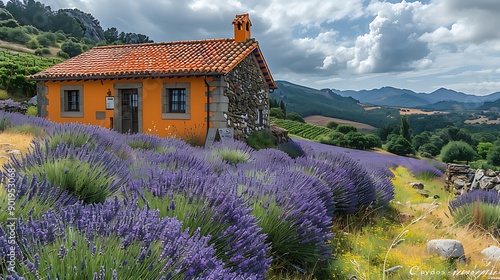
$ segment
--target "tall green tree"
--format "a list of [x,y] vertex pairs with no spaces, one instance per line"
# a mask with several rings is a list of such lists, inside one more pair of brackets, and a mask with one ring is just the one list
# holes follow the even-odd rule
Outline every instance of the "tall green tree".
[[401,117],[400,135],[402,136],[411,143],[412,133],[408,117],[405,115]]
[[287,113],[286,110],[286,105],[284,101],[282,100],[281,99],[279,107],[281,108],[285,118],[286,118]]

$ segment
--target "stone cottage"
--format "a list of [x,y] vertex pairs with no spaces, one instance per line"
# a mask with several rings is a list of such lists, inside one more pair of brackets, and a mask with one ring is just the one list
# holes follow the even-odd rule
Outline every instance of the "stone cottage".
[[37,82],[38,102],[39,115],[56,122],[77,122],[102,126],[123,133],[145,133],[156,134],[162,137],[173,136],[187,139],[194,138],[201,144],[210,144],[216,136],[233,137],[239,140],[243,139],[253,131],[267,128],[269,124],[269,115],[268,94],[276,86],[257,41],[251,37],[251,22],[248,14],[236,15],[232,23],[234,27],[234,38],[198,40],[97,47],[27,78]]

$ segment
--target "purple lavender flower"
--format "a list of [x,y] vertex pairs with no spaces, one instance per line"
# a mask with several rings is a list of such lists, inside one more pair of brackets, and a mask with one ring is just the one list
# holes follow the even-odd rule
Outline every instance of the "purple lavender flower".
[[469,192],[459,196],[454,200],[449,203],[449,207],[451,212],[455,212],[459,207],[477,202],[480,202],[495,205],[500,205],[500,193],[494,190],[493,191],[481,190],[471,190]]
[[66,255],[67,254],[67,250],[66,248],[62,243],[58,252],[58,255],[59,259],[63,259]]

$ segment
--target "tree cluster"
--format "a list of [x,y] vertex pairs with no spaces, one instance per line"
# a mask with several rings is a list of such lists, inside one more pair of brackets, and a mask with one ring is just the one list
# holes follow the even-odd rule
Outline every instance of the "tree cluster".
[[[57,54],[64,58],[73,57],[97,45],[122,44],[133,44],[151,42],[148,36],[141,34],[120,32],[114,27],[108,28],[105,32],[101,27],[99,21],[90,14],[84,13],[76,9],[71,10],[65,9],[52,11],[51,7],[34,0],[9,0],[5,6],[0,8],[0,39],[12,42],[23,44],[32,49],[37,50],[37,55],[50,54],[49,47],[60,47],[61,51]],[[89,23],[92,27],[88,27]]]
[[[430,158],[438,157],[444,162],[465,162],[476,168],[491,168],[500,167],[500,133],[487,127],[481,126],[475,126],[476,131],[472,132],[467,128],[448,124],[447,121],[456,117],[447,118],[443,118],[439,124],[434,123],[435,126],[446,124],[446,126],[427,131],[423,131],[415,135],[412,133],[413,127],[413,119],[410,126],[410,119],[405,116],[401,116],[401,125],[388,125],[381,127],[378,131],[379,136],[385,143],[385,148],[390,152],[401,155],[417,155]],[[422,118],[431,123],[436,117],[428,118]],[[420,119],[419,123],[423,123]]]

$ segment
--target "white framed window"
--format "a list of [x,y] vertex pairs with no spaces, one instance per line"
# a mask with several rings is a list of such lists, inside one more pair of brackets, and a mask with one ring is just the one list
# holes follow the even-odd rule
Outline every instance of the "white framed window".
[[164,83],[162,90],[162,119],[190,119],[190,83]]
[[73,85],[69,86],[60,86],[61,117],[84,117],[83,111],[84,107],[83,106],[83,85]]

